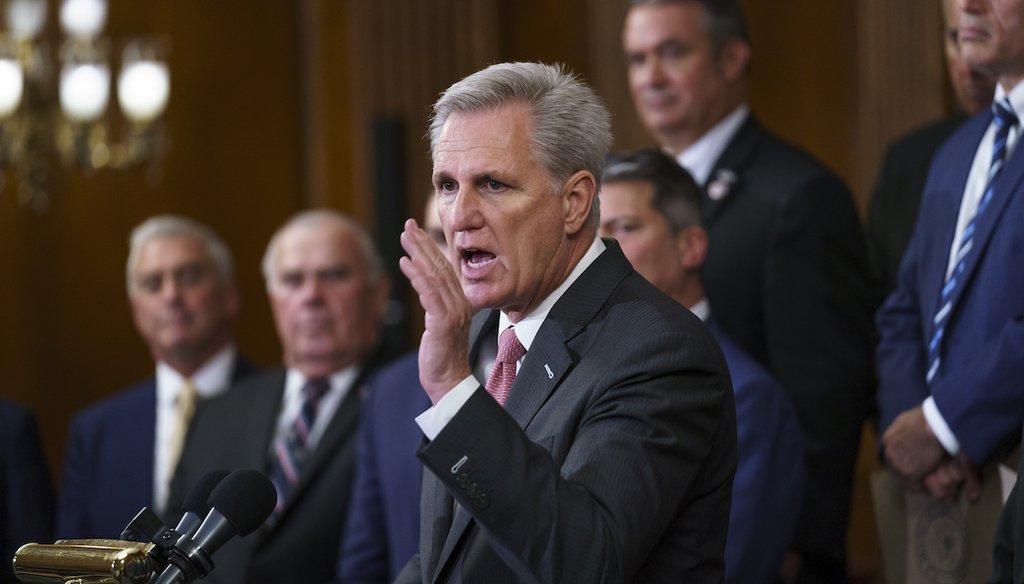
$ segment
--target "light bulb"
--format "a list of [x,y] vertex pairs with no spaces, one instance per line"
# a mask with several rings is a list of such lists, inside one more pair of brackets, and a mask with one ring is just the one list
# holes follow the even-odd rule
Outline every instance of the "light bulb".
[[123,67],[118,80],[118,98],[120,107],[125,116],[135,122],[149,122],[160,116],[166,107],[169,96],[169,72],[166,64],[158,61],[143,60],[128,64]]
[[102,30],[106,20],[107,6],[105,0],[63,0],[60,11],[60,21],[63,29],[68,35],[73,36],[92,38],[98,36]]
[[23,90],[23,74],[20,66],[17,61],[10,59],[0,59],[0,120],[5,119],[14,113],[21,101]]
[[62,69],[60,87],[60,101],[63,112],[69,119],[80,122],[88,122],[96,120],[103,115],[109,100],[110,80],[109,68],[105,65],[90,63],[86,64],[68,65]]

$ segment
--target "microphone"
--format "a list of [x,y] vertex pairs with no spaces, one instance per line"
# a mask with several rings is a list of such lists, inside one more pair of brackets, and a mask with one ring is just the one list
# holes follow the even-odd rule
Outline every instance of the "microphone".
[[277,494],[270,480],[257,470],[243,469],[230,473],[213,489],[208,501],[212,508],[192,537],[183,536],[175,544],[170,553],[169,564],[150,584],[189,584],[196,579],[206,577],[213,569],[212,554],[235,536],[245,536],[256,530],[271,514],[276,504]]
[[152,542],[153,546],[149,553],[155,571],[163,570],[167,563],[169,555],[175,543],[183,537],[191,537],[196,531],[210,507],[207,501],[215,487],[230,473],[225,470],[214,470],[205,474],[190,491],[182,503],[184,514],[175,529],[169,529],[152,510],[147,507],[143,508],[128,525],[122,533],[121,538],[127,542]]
[[210,510],[211,506],[208,501],[215,489],[230,473],[226,470],[214,470],[205,474],[192,489],[184,499],[182,507],[184,513],[174,530],[181,536],[190,538],[195,534],[204,518]]

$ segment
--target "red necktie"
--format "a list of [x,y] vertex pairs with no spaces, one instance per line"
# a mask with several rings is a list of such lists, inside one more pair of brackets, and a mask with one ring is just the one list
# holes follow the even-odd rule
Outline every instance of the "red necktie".
[[497,357],[487,382],[486,389],[495,399],[499,404],[503,406],[507,398],[516,375],[516,363],[525,355],[526,350],[517,337],[513,328],[509,327],[500,336]]

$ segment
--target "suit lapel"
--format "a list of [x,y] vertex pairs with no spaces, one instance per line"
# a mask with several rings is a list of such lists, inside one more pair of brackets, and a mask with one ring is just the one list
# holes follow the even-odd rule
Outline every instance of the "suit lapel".
[[705,227],[711,225],[739,192],[743,179],[743,171],[751,158],[762,130],[752,114],[750,114],[739,130],[733,137],[715,165],[708,179],[707,184],[703,185],[701,200]]
[[1018,141],[1002,172],[987,208],[976,223],[972,249],[964,261],[963,281],[955,290],[950,300],[952,304],[952,309],[955,310],[969,283],[1002,216],[1004,209],[1011,199],[1017,194],[1024,170],[1024,149]]

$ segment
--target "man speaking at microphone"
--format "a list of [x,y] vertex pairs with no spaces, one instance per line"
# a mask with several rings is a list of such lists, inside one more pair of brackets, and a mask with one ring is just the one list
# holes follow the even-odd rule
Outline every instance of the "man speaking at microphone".
[[[434,406],[416,419],[427,438],[418,454],[425,466],[419,551],[398,577],[398,582],[721,582],[731,487],[736,461],[735,410],[727,370],[717,345],[695,317],[636,274],[614,241],[597,239],[599,175],[611,140],[608,112],[588,87],[555,66],[516,62],[492,66],[451,86],[436,103],[430,132],[434,185],[448,246],[447,259],[412,219],[400,238],[407,255],[400,264],[425,309],[425,329],[419,350],[420,379]],[[485,388],[473,378],[469,367],[476,349],[487,337],[499,339],[498,358]]]

